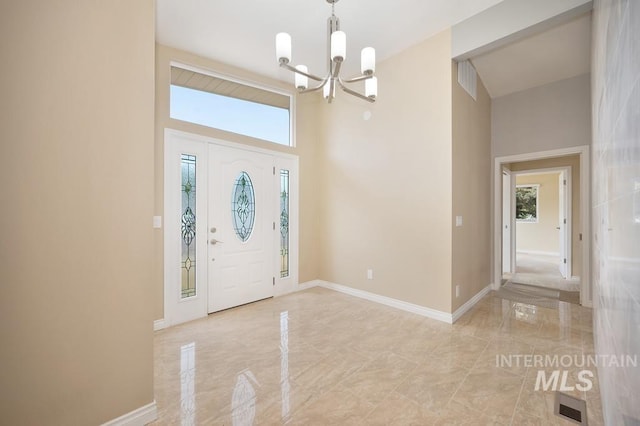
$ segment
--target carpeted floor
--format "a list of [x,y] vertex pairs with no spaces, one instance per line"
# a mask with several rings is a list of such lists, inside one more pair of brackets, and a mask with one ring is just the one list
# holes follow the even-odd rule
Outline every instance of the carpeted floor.
[[512,274],[505,274],[505,278],[513,282],[535,286],[549,288],[571,292],[580,292],[580,282],[579,278],[564,279],[559,271],[559,260],[552,256],[518,253],[516,263],[516,272]]

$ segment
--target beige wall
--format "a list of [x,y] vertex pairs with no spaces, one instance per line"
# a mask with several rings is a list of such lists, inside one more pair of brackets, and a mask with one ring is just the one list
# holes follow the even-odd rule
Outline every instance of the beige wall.
[[558,255],[560,254],[559,249],[560,240],[558,227],[559,225],[559,183],[558,181],[560,173],[546,173],[548,174],[525,175],[516,175],[516,185],[533,184],[539,185],[538,192],[538,218],[537,222],[516,221],[516,250],[526,252],[541,252]]
[[[491,222],[490,214],[491,150],[491,100],[482,82],[478,76],[476,101],[457,83],[457,65],[454,61],[452,69],[453,119],[453,168],[452,172],[453,198],[453,216],[463,216],[463,225],[452,229],[452,282],[451,291],[453,312],[485,287],[491,283],[490,270],[490,253],[491,239],[489,223]],[[456,285],[460,286],[459,298],[455,296]]]
[[23,0],[0,5],[0,51],[3,61],[0,88],[3,108],[0,117],[0,197],[4,209],[0,218],[0,378],[0,422],[9,425],[97,425],[153,402],[152,288],[153,208],[154,1],[98,1],[84,2],[65,0],[50,2]]
[[[288,147],[233,133],[172,119],[169,116],[170,69],[171,61],[200,68],[248,82],[279,90],[292,91],[292,85],[264,77],[248,71],[227,65],[186,52],[156,44],[156,105],[155,128],[155,214],[163,217],[163,198],[164,129],[169,128],[266,149],[298,155],[300,172],[299,183],[300,187],[299,260],[299,282],[305,282],[318,278],[319,271],[318,254],[318,239],[319,223],[318,210],[319,200],[317,186],[318,177],[317,152],[319,144],[318,133],[318,120],[319,98],[313,95],[296,97],[295,147]],[[157,319],[163,318],[164,303],[163,298],[163,235],[160,230],[155,235],[154,266],[154,285],[155,315]]]
[[[378,103],[369,104],[340,92],[332,105],[323,105],[322,152],[319,158],[322,176],[321,229],[319,240],[322,248],[320,278],[332,282],[447,312],[451,311],[451,207],[452,203],[451,37],[447,30],[402,52],[379,64],[376,72],[380,83]],[[367,280],[366,272],[369,267],[374,270],[374,280]],[[371,111],[371,118],[365,121],[363,113]]]
[[572,209],[572,276],[580,276],[582,272],[582,242],[580,238],[581,228],[581,213],[580,208],[581,202],[580,181],[581,177],[580,168],[580,159],[579,155],[573,155],[569,156],[559,157],[540,160],[511,163],[510,167],[512,171],[521,171],[571,166],[572,194]]
[[505,156],[563,148],[588,145],[591,139],[590,84],[589,74],[575,77],[493,99],[492,106],[492,143],[493,157]]

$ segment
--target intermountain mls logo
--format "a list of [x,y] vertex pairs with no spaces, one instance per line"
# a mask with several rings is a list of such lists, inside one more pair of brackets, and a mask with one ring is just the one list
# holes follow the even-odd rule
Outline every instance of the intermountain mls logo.
[[[582,370],[578,372],[577,383],[573,386],[568,385],[568,379],[569,371],[553,370],[547,378],[547,372],[543,370],[538,370],[536,379],[535,390],[552,391],[570,392],[576,389],[579,391],[589,391],[592,389],[593,385],[592,379],[594,378],[594,373],[590,370]],[[560,379],[560,374],[562,373],[561,382]],[[557,386],[560,380],[560,387]]]
[[[593,355],[554,355],[510,354],[508,355],[496,355],[496,366],[502,368],[524,367],[529,368],[538,368],[535,386],[535,391],[558,391],[567,392],[575,390],[582,391],[588,391],[592,389],[595,376],[594,370],[598,367],[638,367],[637,355],[613,355],[609,354]],[[579,368],[575,382],[571,382],[570,369]]]

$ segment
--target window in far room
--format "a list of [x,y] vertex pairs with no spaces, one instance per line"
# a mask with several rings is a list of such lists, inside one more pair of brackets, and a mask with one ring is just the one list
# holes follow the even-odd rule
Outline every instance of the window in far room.
[[539,184],[530,184],[528,185],[517,185],[516,190],[516,220],[520,222],[538,222],[538,200]]
[[287,146],[292,146],[291,129],[291,99],[290,95],[219,77],[172,66],[171,71],[170,102],[170,118],[248,136]]

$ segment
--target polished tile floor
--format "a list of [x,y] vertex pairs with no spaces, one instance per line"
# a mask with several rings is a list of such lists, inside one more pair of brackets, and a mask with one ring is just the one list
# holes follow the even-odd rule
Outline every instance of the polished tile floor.
[[[157,332],[155,336],[155,394],[159,415],[156,425],[326,425],[482,425],[486,424],[517,425],[573,424],[553,415],[554,393],[535,389],[539,367],[525,365],[524,357],[531,355],[570,355],[593,354],[592,318],[590,309],[562,302],[557,310],[503,300],[490,293],[453,325],[447,324],[322,288],[313,288],[295,294],[263,301],[211,315],[207,318]],[[603,424],[598,387],[595,381],[592,390],[565,392],[587,400],[590,425]],[[572,365],[561,369],[568,371],[567,387],[578,384],[577,373],[580,369]],[[555,366],[545,364],[546,378],[550,378]]]

